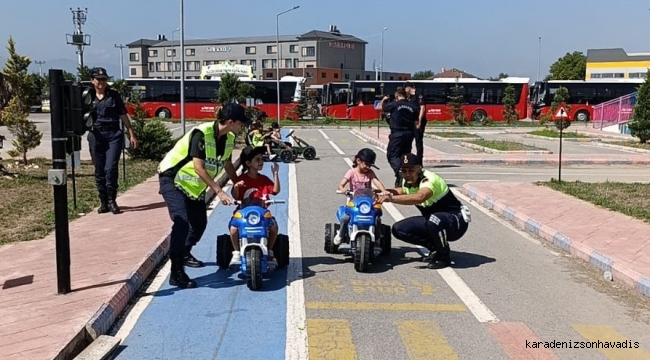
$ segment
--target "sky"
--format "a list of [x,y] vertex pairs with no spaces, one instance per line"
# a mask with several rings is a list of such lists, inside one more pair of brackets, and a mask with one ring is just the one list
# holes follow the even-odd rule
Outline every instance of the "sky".
[[[616,2],[603,0],[549,0],[541,1],[519,0],[414,0],[405,2],[380,0],[307,0],[241,0],[228,2],[212,0],[184,0],[185,39],[275,35],[277,13],[298,5],[299,9],[279,16],[280,35],[297,35],[313,30],[327,31],[330,25],[336,25],[342,33],[356,36],[367,41],[366,69],[371,71],[373,62],[381,59],[381,33],[384,26],[389,28],[384,34],[384,71],[409,72],[457,68],[483,78],[497,75],[501,72],[534,80],[537,76],[539,60],[540,79],[546,75],[551,64],[568,52],[581,51],[586,55],[588,48],[622,48],[628,52],[650,52],[650,1],[622,0]],[[13,35],[19,54],[28,56],[34,61],[44,61],[43,72],[52,67],[74,72],[77,61],[76,48],[66,44],[66,35],[75,32],[70,8],[88,8],[87,19],[83,32],[91,35],[91,45],[85,48],[84,63],[88,66],[104,66],[111,75],[119,76],[120,50],[114,45],[126,44],[142,38],[156,39],[157,34],[165,34],[169,40],[173,31],[180,26],[180,0],[109,0],[1,0],[0,11],[0,66],[7,60],[6,41]],[[128,74],[128,49],[124,49],[124,73]],[[40,67],[34,63],[29,70],[38,72]]]

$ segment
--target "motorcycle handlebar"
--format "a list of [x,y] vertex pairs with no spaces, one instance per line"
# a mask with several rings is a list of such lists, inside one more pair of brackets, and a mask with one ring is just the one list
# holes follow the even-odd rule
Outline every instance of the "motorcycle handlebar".
[[[264,200],[265,204],[281,204],[286,203],[286,200],[274,199],[270,199],[268,200]],[[239,200],[235,200],[234,204],[237,205],[241,205],[242,203],[243,202]]]

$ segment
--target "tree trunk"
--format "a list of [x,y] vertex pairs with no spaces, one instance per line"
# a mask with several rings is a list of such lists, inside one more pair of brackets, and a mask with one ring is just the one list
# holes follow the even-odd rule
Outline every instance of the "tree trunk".
[[23,150],[23,161],[24,165],[28,165],[27,152],[27,150]]

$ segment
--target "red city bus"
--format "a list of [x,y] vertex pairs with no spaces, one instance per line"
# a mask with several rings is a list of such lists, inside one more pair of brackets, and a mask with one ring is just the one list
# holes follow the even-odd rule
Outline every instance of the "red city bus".
[[347,82],[335,82],[331,83],[323,84],[322,91],[321,107],[322,105],[321,114],[324,116],[328,116],[340,119],[346,119],[347,114],[350,84]]
[[556,92],[560,87],[566,87],[569,93],[569,98],[565,105],[571,106],[567,111],[570,120],[581,121],[590,121],[593,117],[593,106],[636,92],[638,87],[644,82],[644,79],[620,79],[602,80],[553,80],[538,82],[531,86],[529,99],[530,117],[537,120],[543,115],[549,112]]
[[[140,90],[142,106],[149,116],[163,118],[180,118],[180,79],[127,79],[129,89]],[[214,119],[215,103],[216,94],[219,88],[220,81],[208,79],[204,80],[185,80],[185,117],[191,119]],[[254,85],[254,97],[248,103],[272,118],[276,118],[277,112],[277,82],[273,80],[239,80]],[[305,78],[280,79],[280,113],[282,119],[296,117],[289,112],[300,98],[302,85]],[[129,107],[129,113],[132,114],[133,109]]]
[[[529,78],[520,78],[512,77],[495,81],[467,78],[441,78],[430,80],[408,80],[415,85],[417,92],[423,96],[426,108],[426,117],[428,121],[447,121],[452,118],[450,108],[447,104],[457,81],[460,88],[460,93],[465,99],[463,107],[470,121],[484,121],[488,116],[497,121],[505,120],[503,114],[504,106],[502,101],[506,87],[512,84],[515,90],[515,108],[518,112],[521,119],[525,118],[527,114],[528,84]],[[380,116],[379,110],[375,109],[384,94],[392,98],[397,87],[403,86],[404,81],[355,81],[350,83],[351,89],[348,103],[349,109],[347,117],[352,120],[374,120]]]

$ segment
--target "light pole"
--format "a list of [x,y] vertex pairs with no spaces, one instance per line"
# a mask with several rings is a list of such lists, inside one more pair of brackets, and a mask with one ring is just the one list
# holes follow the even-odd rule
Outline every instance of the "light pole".
[[171,75],[172,79],[174,79],[175,61],[175,55],[174,36],[174,32],[176,32],[180,31],[180,28],[176,28],[176,29],[172,31],[171,38],[172,45],[171,43],[172,51],[172,64]]
[[184,1],[180,0],[180,35],[181,69],[180,87],[181,117],[181,121],[183,133],[184,135],[186,132],[185,109],[185,99],[184,82],[185,78],[184,63],[185,58],[184,45]]
[[280,58],[279,35],[279,16],[285,13],[295,10],[299,8],[299,6],[295,6],[292,8],[281,12],[276,15],[276,51],[277,55],[276,66],[276,81],[277,91],[276,95],[277,97],[277,117],[278,125],[280,122],[280,79],[279,75],[280,71],[279,72],[280,64]]
[[539,80],[541,63],[541,46],[542,38],[540,35],[538,38],[538,65],[536,82],[540,81]]
[[381,71],[381,81],[384,81],[384,73],[383,69],[384,59],[384,32],[388,30],[388,27],[384,27],[381,34],[381,65],[380,63]]

